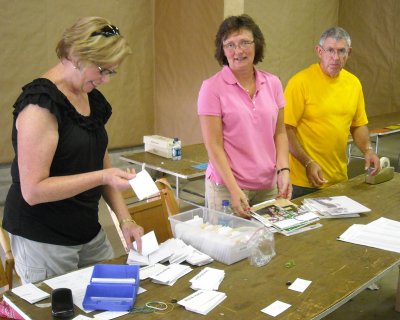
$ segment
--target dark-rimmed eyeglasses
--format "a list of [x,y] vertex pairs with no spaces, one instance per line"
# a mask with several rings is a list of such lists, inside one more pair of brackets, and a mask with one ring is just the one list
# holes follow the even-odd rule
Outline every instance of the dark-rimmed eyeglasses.
[[348,49],[346,48],[341,48],[336,50],[333,48],[328,48],[326,49],[321,46],[320,46],[322,50],[326,53],[331,57],[334,57],[336,53],[340,58],[341,58],[345,57],[348,53]]
[[119,28],[113,25],[105,25],[100,31],[96,31],[91,34],[91,37],[101,35],[105,37],[109,37],[113,36],[120,35]]
[[227,50],[232,51],[233,51],[237,48],[240,48],[244,50],[247,49],[251,48],[249,47],[254,43],[254,39],[253,41],[242,40],[244,41],[241,41],[237,44],[236,44],[232,42],[227,43],[222,46]]
[[97,67],[101,76],[111,76],[117,74],[117,72],[118,71],[114,70],[103,68],[102,67],[97,65]]

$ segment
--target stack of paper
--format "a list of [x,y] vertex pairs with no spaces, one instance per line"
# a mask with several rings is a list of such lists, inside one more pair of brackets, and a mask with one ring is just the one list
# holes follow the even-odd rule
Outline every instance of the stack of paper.
[[191,288],[195,290],[218,290],[220,284],[224,278],[225,276],[225,271],[223,270],[207,267],[200,272],[200,273],[190,280],[191,284]]
[[[286,201],[270,200],[254,206],[250,212],[254,219],[258,220],[272,232],[279,232],[286,235],[289,235],[305,231],[310,229],[313,227],[306,227],[319,220],[319,216],[313,212],[307,211],[299,211],[296,205],[287,200]],[[322,225],[314,225],[318,227]]]
[[[153,265],[160,262],[179,263],[186,261],[191,264],[199,266],[210,263],[214,260],[209,256],[192,247],[187,245],[181,239],[169,239],[160,245],[152,246],[152,248],[156,249],[149,254],[140,254],[132,248],[128,255],[127,264],[134,264],[143,266],[146,265]],[[148,253],[147,246],[153,242],[151,239],[148,243],[147,234],[141,238],[143,246],[142,252]]]
[[336,196],[334,197],[330,197],[308,198],[304,199],[301,209],[306,211],[310,211],[315,213],[319,215],[323,218],[336,218],[355,217],[359,217],[359,213],[363,213],[370,212],[370,209],[357,202],[346,196]]
[[187,297],[179,301],[178,300],[178,304],[184,306],[187,310],[201,314],[205,315],[219,304],[226,298],[226,294],[221,292],[215,291],[204,290],[200,290],[195,292]]
[[136,251],[137,247],[135,242],[133,243],[133,247],[130,251],[128,255],[127,264],[134,265],[151,265],[159,262],[168,259],[171,253],[168,251],[163,250],[159,250],[160,248],[157,241],[154,231],[152,231],[142,236],[142,252],[141,254]]
[[156,274],[157,274],[166,268],[166,266],[158,263],[155,264],[146,266],[140,268],[140,280],[144,280]]
[[163,266],[166,268],[161,268],[162,270],[157,273],[151,275],[150,277],[154,283],[162,284],[172,286],[178,279],[182,277],[188,273],[193,270],[188,266],[179,264],[171,264],[168,266]]
[[354,224],[343,233],[338,239],[338,240],[367,246],[394,252],[400,253],[400,222],[382,217],[366,225]]
[[188,246],[193,249],[192,250],[191,254],[186,258],[186,260],[189,264],[197,266],[202,266],[209,263],[213,262],[214,260],[209,256],[204,253],[203,253],[196,249],[191,246]]

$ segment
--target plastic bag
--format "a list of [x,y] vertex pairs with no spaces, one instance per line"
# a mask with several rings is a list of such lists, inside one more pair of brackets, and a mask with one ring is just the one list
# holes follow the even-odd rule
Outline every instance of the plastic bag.
[[251,265],[259,267],[263,266],[270,262],[272,258],[276,255],[275,251],[274,234],[266,228],[263,227],[258,229],[252,236],[249,241],[250,254],[248,258]]

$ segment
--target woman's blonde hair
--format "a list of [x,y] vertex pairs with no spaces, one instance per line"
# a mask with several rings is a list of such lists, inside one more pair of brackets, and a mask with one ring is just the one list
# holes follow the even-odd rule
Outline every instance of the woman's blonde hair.
[[[131,54],[131,50],[125,38],[119,34],[118,28],[114,26],[106,19],[99,17],[85,17],[80,19],[72,26],[65,30],[61,39],[58,43],[56,48],[56,52],[59,59],[65,58],[66,59],[76,58],[81,63],[85,64],[91,62],[100,65],[119,65],[127,55]],[[107,32],[107,30],[112,32]]]

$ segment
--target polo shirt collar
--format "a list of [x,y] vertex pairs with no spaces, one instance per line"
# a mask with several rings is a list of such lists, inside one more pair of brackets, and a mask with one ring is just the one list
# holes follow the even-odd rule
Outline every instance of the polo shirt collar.
[[[229,66],[225,65],[222,70],[221,73],[223,78],[225,82],[232,85],[238,83],[238,82],[235,76]],[[262,85],[266,80],[262,73],[255,67],[253,67],[255,71],[256,77],[256,86]]]

